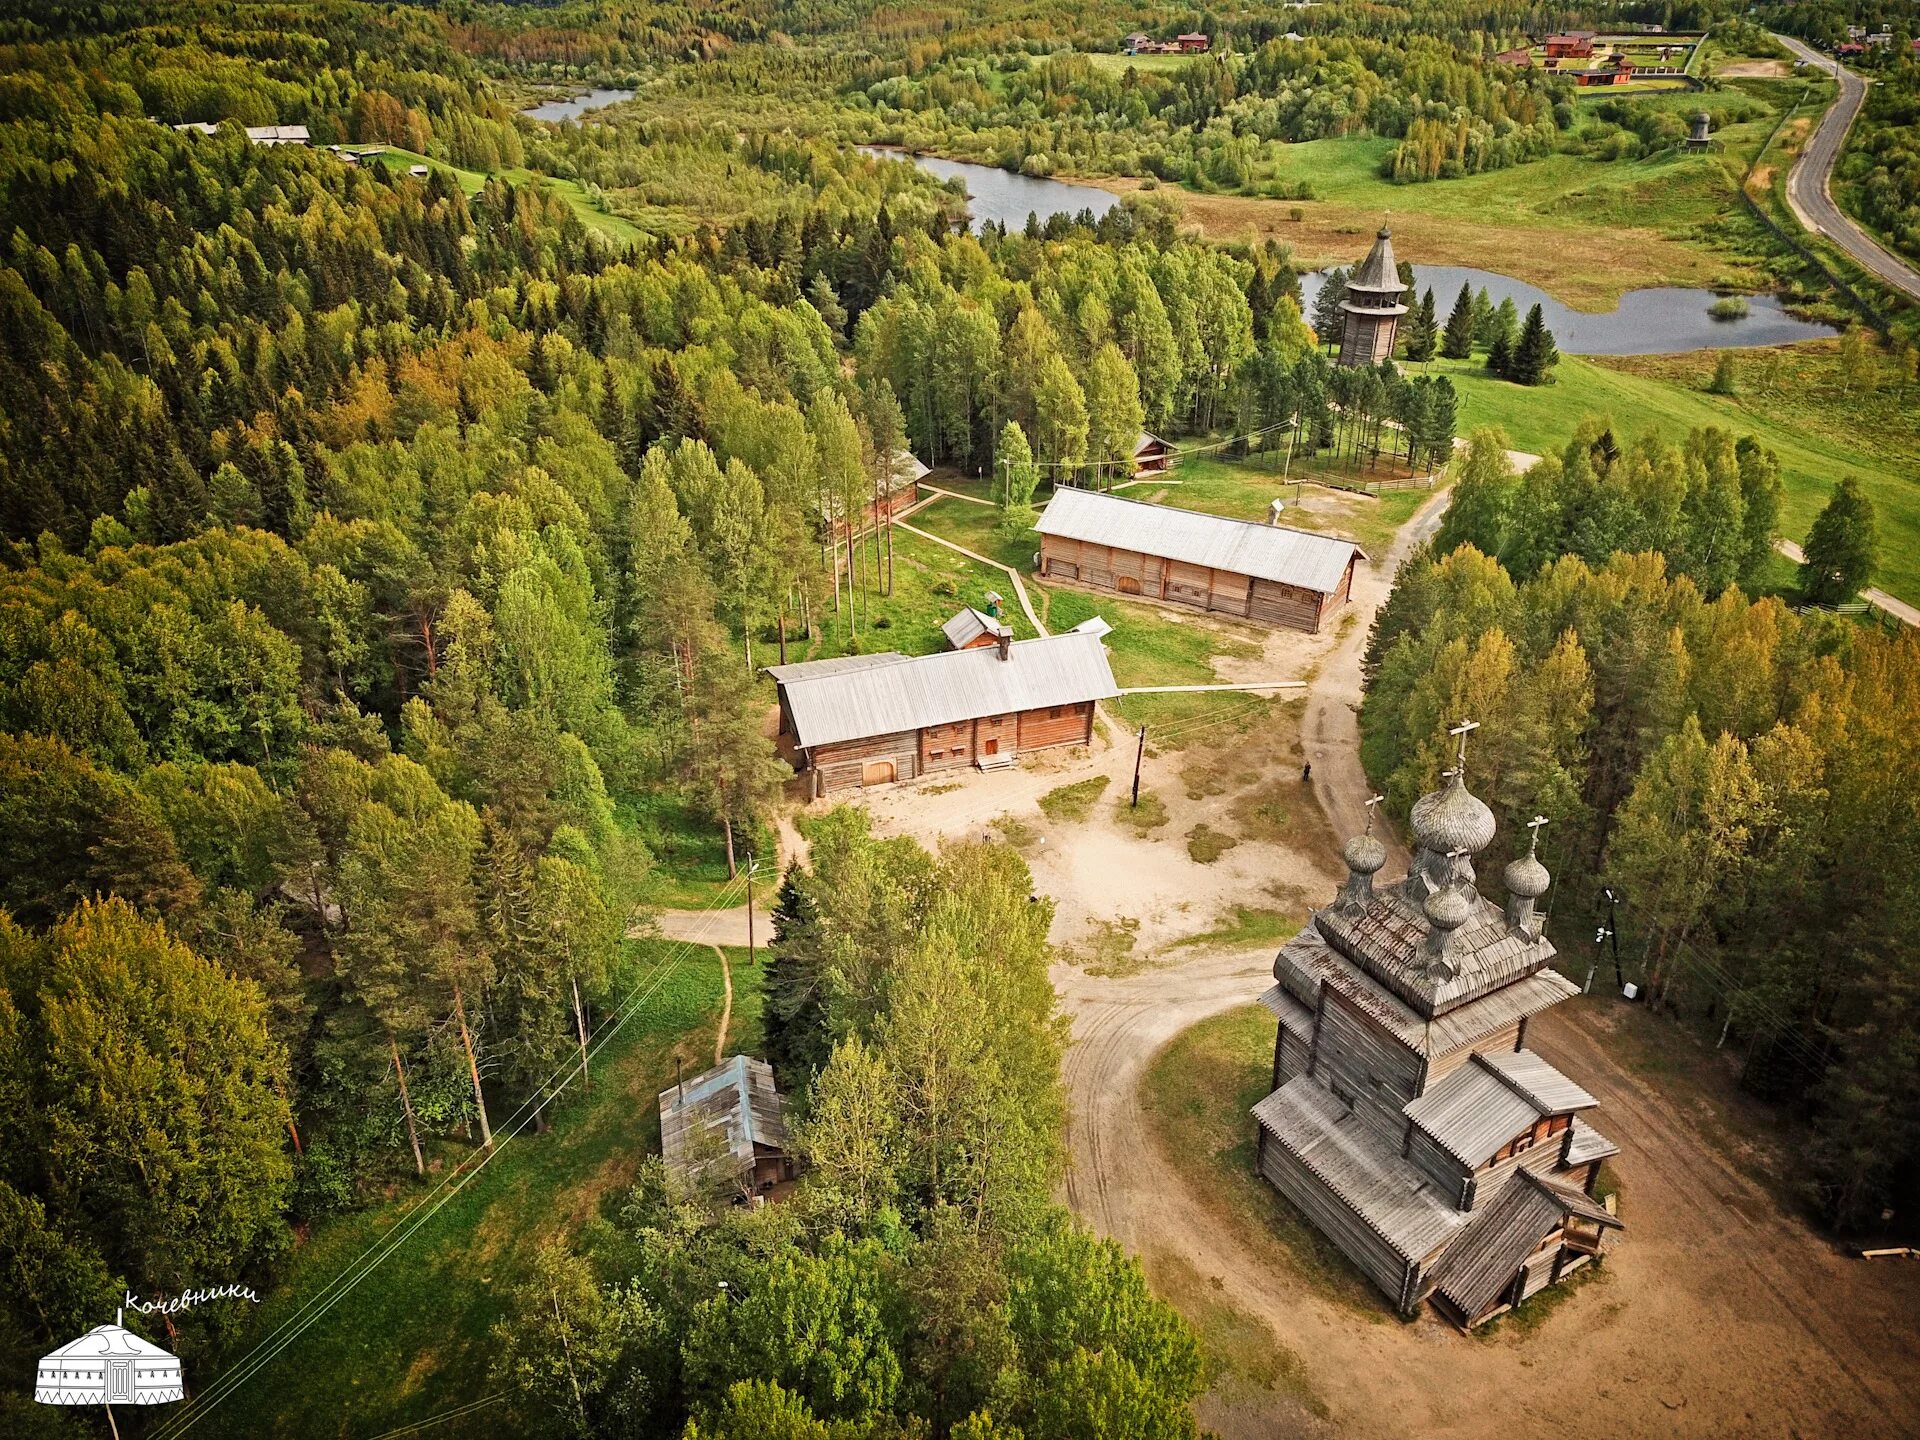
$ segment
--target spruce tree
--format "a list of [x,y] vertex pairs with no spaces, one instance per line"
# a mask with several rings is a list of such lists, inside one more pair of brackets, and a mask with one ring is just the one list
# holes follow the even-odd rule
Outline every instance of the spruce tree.
[[1877,562],[1878,548],[1877,523],[1873,504],[1851,476],[1842,481],[1812,526],[1806,542],[1798,579],[1803,595],[1809,603],[1835,605],[1848,602],[1871,581]]
[[1514,371],[1512,350],[1507,336],[1503,334],[1496,334],[1488,351],[1487,368],[1493,374],[1504,379],[1514,379]]
[[1339,341],[1343,327],[1343,313],[1339,308],[1347,293],[1348,271],[1337,268],[1327,272],[1322,285],[1314,300],[1312,323],[1321,345],[1331,346]]
[[1524,385],[1538,385],[1546,382],[1549,371],[1559,358],[1552,335],[1545,326],[1542,308],[1537,302],[1530,309],[1526,317],[1517,346],[1513,348],[1510,378]]
[[1413,308],[1409,318],[1404,348],[1407,360],[1416,363],[1428,362],[1434,355],[1437,337],[1437,319],[1433,291],[1429,288]]
[[1467,359],[1471,356],[1474,339],[1474,322],[1471,284],[1464,283],[1446,324],[1439,352],[1449,359]]

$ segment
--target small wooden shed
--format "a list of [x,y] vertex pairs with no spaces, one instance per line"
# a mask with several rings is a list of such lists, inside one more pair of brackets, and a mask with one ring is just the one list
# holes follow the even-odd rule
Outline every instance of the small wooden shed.
[[1057,491],[1038,523],[1041,577],[1314,633],[1349,598],[1354,568],[1367,556],[1354,541],[1333,536],[1211,515],[1091,491],[1064,489]]
[[797,1164],[789,1148],[784,1099],[777,1089],[770,1064],[757,1058],[740,1054],[698,1076],[659,1093],[663,1160],[672,1172],[699,1184],[711,1183],[723,1171],[737,1183],[742,1195],[764,1195],[796,1177]]
[[1150,478],[1164,475],[1170,470],[1174,455],[1174,446],[1149,432],[1141,430],[1132,458],[1136,478]]

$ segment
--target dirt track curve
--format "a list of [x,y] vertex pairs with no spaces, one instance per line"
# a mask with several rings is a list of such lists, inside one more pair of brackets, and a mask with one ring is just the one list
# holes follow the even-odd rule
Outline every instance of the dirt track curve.
[[[1254,1000],[1270,982],[1272,949],[1213,954],[1122,978],[1100,978],[1063,964],[1053,976],[1073,1032],[1064,1070],[1072,1107],[1067,1201],[1087,1222],[1135,1251],[1189,1264],[1222,1302],[1270,1328],[1275,1345],[1292,1354],[1323,1415],[1282,1392],[1208,1396],[1201,1420],[1223,1436],[1506,1437],[1566,1429],[1612,1437],[1835,1437],[1920,1435],[1920,1400],[1909,1380],[1920,1326],[1920,1262],[1872,1264],[1843,1256],[1792,1215],[1728,1156],[1724,1114],[1662,1094],[1657,1064],[1637,1073],[1621,1057],[1646,1052],[1630,1031],[1664,1023],[1607,999],[1574,1000],[1534,1025],[1529,1040],[1599,1097],[1596,1125],[1623,1147],[1618,1167],[1628,1231],[1600,1275],[1525,1334],[1511,1327],[1467,1339],[1428,1314],[1408,1325],[1353,1311],[1272,1264],[1215,1217],[1156,1139],[1139,1095],[1142,1078],[1169,1041],[1199,1020]],[[1315,789],[1340,835],[1358,829],[1367,788],[1358,760],[1354,706],[1367,627],[1401,555],[1436,527],[1445,499],[1437,497],[1404,528],[1394,550],[1355,592],[1363,617],[1324,666],[1306,717]]]

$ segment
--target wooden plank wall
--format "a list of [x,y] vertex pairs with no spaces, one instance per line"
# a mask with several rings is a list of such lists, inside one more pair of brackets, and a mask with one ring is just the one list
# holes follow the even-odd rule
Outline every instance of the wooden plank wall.
[[812,748],[810,759],[815,776],[814,794],[862,787],[866,763],[877,760],[891,760],[896,768],[895,780],[912,779],[918,774],[919,746],[916,731],[895,733]]
[[1444,1193],[1458,1206],[1464,1207],[1471,1178],[1471,1172],[1410,1121],[1406,1121],[1407,1137],[1405,1144],[1406,1157],[1434,1180]]
[[1406,1292],[1411,1266],[1389,1244],[1312,1174],[1280,1142],[1268,1137],[1262,1148],[1261,1173],[1398,1306]]
[[1337,597],[1250,576],[1159,558],[1141,552],[1043,535],[1041,570],[1043,577],[1074,581],[1109,591],[1309,632],[1317,632],[1325,614],[1344,602],[1345,594]]
[[1023,711],[1018,717],[1018,749],[1022,752],[1056,746],[1090,742],[1094,706],[1090,701],[1076,704]]
[[[1564,1142],[1557,1136],[1536,1144],[1531,1148],[1478,1171],[1474,1177],[1470,1208],[1477,1211],[1499,1196],[1521,1168],[1543,1176],[1552,1176],[1559,1167]],[[1568,1177],[1576,1183],[1578,1177]]]
[[1524,1021],[1515,1022],[1471,1043],[1429,1058],[1426,1078],[1422,1093],[1432,1088],[1446,1075],[1468,1061],[1475,1052],[1489,1055],[1518,1048]]
[[1314,1074],[1353,1108],[1363,1121],[1397,1151],[1403,1144],[1406,1120],[1401,1108],[1415,1096],[1419,1078],[1418,1060],[1393,1037],[1331,988],[1325,988],[1315,1044]]

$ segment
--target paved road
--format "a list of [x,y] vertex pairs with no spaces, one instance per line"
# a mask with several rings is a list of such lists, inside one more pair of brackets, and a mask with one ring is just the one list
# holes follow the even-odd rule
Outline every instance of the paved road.
[[[1861,592],[1861,597],[1867,604],[1888,614],[1910,626],[1920,627],[1920,610],[1878,588],[1869,588]],[[1802,546],[1788,539],[1775,539],[1775,550],[1796,564],[1804,563],[1805,558]]]
[[1826,236],[1862,266],[1920,302],[1920,272],[1889,252],[1835,206],[1830,191],[1830,179],[1845,139],[1864,102],[1868,83],[1859,75],[1793,37],[1776,33],[1774,37],[1796,57],[1837,78],[1841,93],[1822,119],[1789,172],[1786,190],[1789,207],[1805,227]]

